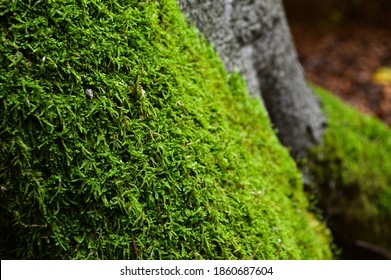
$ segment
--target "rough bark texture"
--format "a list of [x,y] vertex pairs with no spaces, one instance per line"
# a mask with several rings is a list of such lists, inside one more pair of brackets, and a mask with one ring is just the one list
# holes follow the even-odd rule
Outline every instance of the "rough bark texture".
[[291,154],[296,158],[305,157],[307,150],[321,140],[326,121],[321,111],[318,100],[306,83],[302,68],[297,59],[297,55],[292,42],[283,7],[281,1],[276,0],[179,0],[180,7],[193,23],[202,31],[218,52],[228,71],[234,71],[239,70],[247,81],[250,92],[255,95],[261,95],[273,123],[278,132],[279,139],[283,144],[291,149]]

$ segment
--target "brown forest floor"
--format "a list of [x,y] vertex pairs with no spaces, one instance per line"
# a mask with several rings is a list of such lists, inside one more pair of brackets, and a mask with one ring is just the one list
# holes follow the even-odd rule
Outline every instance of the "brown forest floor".
[[380,67],[391,67],[391,10],[383,11],[381,6],[375,13],[368,13],[368,7],[361,7],[353,13],[334,6],[325,0],[330,6],[321,8],[321,1],[295,0],[286,0],[285,7],[291,30],[300,60],[305,70],[307,78],[311,81],[328,89],[363,112],[376,116],[385,122],[391,127],[391,83],[385,84],[380,84],[373,81],[373,76]]

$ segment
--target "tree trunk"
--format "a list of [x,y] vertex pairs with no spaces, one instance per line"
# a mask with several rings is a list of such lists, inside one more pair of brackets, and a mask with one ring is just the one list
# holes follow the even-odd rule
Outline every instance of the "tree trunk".
[[179,0],[181,9],[215,47],[224,63],[228,71],[240,71],[247,82],[249,90],[253,95],[261,96],[282,144],[290,148],[291,153],[296,159],[305,157],[309,148],[321,141],[326,122],[320,108],[318,100],[306,83],[301,66],[298,61],[296,52],[292,40],[281,1],[275,0]]

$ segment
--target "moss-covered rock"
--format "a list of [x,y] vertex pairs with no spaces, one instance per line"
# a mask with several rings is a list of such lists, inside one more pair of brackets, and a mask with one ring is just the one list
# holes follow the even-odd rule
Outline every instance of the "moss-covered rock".
[[[310,169],[320,207],[325,211],[325,217],[337,240],[345,249],[346,257],[368,257],[371,250],[381,255],[384,250],[391,250],[391,130],[377,119],[362,114],[342,102],[323,89],[315,86],[315,90],[323,100],[323,107],[328,116],[329,127],[326,131],[323,143],[313,151],[310,163]],[[354,256],[350,254],[360,251],[353,247],[362,247],[367,251],[365,256]]]
[[7,1],[0,6],[1,23],[0,68],[0,137],[1,233],[0,258],[67,259],[293,259],[331,258],[327,230],[307,211],[308,205],[303,191],[299,172],[286,149],[279,144],[259,100],[250,98],[240,77],[235,74],[227,75],[213,50],[195,30],[188,27],[174,1],[99,1]]

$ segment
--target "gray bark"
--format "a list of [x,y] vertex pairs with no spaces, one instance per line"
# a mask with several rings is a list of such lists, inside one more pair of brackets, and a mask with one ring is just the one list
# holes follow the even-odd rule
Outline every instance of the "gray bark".
[[302,68],[298,61],[282,4],[280,0],[179,0],[180,8],[214,46],[228,71],[240,71],[244,77],[252,94],[261,96],[267,109],[278,136],[283,145],[289,147],[293,157],[298,158],[305,157],[309,148],[321,141],[326,122],[320,108],[319,101],[308,86],[305,80]]

